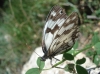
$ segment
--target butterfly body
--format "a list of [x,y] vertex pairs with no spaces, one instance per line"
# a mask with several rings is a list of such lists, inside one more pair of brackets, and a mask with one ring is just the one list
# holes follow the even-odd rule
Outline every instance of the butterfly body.
[[58,6],[54,6],[51,10],[46,20],[46,22],[43,32],[42,47],[43,53],[44,51],[44,56],[40,58],[44,61],[49,58],[50,59],[51,59],[55,56],[71,49],[73,46],[78,37],[78,31],[79,33],[78,26],[78,14],[75,12],[68,16],[67,16],[65,11],[62,7]]

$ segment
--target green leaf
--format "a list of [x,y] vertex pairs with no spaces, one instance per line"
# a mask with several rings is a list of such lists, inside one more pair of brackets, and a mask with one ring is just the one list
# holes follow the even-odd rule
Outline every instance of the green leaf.
[[94,63],[97,65],[99,65],[100,59],[98,55],[97,54],[94,58]]
[[37,60],[37,64],[40,69],[42,70],[45,64],[45,62],[43,61],[41,61],[40,56]]
[[79,48],[78,47],[78,42],[76,41],[73,47],[75,49]]
[[76,64],[81,64],[85,63],[86,59],[84,58],[80,59],[79,58],[76,62]]
[[68,71],[68,66],[67,64],[64,68],[65,71]]
[[94,46],[98,41],[99,43],[99,40],[98,33],[95,32],[93,37],[92,38],[92,42],[91,42]]
[[74,64],[67,64],[64,68],[65,72],[66,71],[72,72],[75,71],[74,66],[76,65]]
[[66,53],[74,54],[76,51],[75,49],[79,48],[78,47],[78,42],[76,41],[72,49]]
[[72,55],[68,53],[64,53],[63,56],[66,60],[73,60],[74,59],[73,55]]
[[32,68],[28,70],[25,74],[40,74],[39,68]]
[[94,46],[97,52],[97,54],[99,54],[100,56],[100,42],[99,42],[94,45]]
[[88,57],[93,56],[94,52],[92,51],[87,51],[86,54]]
[[76,70],[78,74],[88,74],[87,70],[81,66],[80,65],[76,65]]

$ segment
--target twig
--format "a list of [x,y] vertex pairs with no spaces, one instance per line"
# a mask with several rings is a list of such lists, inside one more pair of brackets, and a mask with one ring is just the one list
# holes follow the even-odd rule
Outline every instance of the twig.
[[20,0],[20,7],[22,11],[22,12],[27,20],[28,20],[28,21],[31,25],[32,23],[30,18],[24,10],[22,4],[22,0]]
[[87,19],[91,19],[100,20],[100,18],[99,18],[94,15],[87,15]]

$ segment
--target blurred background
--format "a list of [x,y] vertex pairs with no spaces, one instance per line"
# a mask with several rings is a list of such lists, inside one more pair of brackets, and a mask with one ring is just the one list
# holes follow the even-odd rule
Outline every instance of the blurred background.
[[83,38],[83,40],[79,42],[82,44],[82,41],[84,41],[84,39],[89,39],[92,37],[92,33],[97,32],[99,32],[98,33],[100,37],[100,0],[0,0],[0,74],[21,74],[21,71],[23,66],[29,58],[32,53],[36,47],[41,46],[42,32],[45,22],[46,17],[49,11],[52,7],[52,6],[57,5],[62,5],[66,10],[67,14],[69,14],[74,11],[78,11],[80,14],[80,19],[82,23],[80,27],[81,35]]

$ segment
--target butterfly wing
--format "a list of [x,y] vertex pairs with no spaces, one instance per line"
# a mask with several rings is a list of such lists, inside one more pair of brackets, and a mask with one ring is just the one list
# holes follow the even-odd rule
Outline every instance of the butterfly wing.
[[61,24],[63,25],[59,28],[57,33],[56,34],[55,38],[54,38],[52,43],[48,51],[49,51],[48,55],[50,56],[54,56],[63,52],[67,50],[71,49],[75,42],[75,41],[78,37],[78,31],[79,33],[78,26],[78,14],[75,12],[73,13],[67,18],[66,19],[64,23],[65,24]]
[[66,13],[64,9],[59,6],[54,6],[51,10],[46,20],[46,22],[43,32],[43,37],[42,41],[43,39],[42,44],[42,49],[46,56],[47,53],[48,55],[48,51],[52,50],[50,49],[49,49],[56,35],[60,28],[64,23],[65,22],[67,15],[66,17]]

